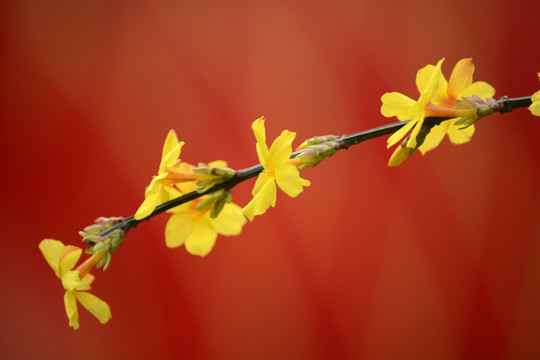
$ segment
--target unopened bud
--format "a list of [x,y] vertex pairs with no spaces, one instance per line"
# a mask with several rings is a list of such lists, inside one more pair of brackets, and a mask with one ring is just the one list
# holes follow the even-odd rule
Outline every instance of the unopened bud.
[[310,145],[303,149],[302,149],[300,153],[295,159],[298,159],[300,163],[297,167],[302,170],[311,167],[315,166],[327,157],[329,157],[335,154],[335,152],[341,148],[341,142],[332,140],[322,143],[314,145]]
[[197,205],[196,209],[199,211],[206,211],[211,208],[210,213],[210,218],[216,218],[222,210],[225,204],[232,202],[232,197],[229,190],[221,189],[210,194],[202,201]]
[[208,165],[203,163],[199,163],[197,167],[192,170],[196,177],[197,192],[204,192],[216,185],[224,182],[232,178],[236,174],[235,170],[229,168],[215,167],[211,167]]
[[296,150],[301,150],[306,148],[311,145],[315,145],[336,140],[338,137],[334,135],[324,135],[326,136],[321,136],[315,137],[308,139],[305,141],[299,146],[298,146]]
[[87,246],[86,253],[93,254],[103,252],[104,254],[97,264],[98,268],[103,266],[103,269],[106,270],[110,263],[112,254],[120,245],[125,237],[126,231],[120,227],[103,236],[99,235],[117,224],[124,219],[120,217],[113,217],[109,218],[101,217],[95,220],[95,224],[89,225],[79,232]]

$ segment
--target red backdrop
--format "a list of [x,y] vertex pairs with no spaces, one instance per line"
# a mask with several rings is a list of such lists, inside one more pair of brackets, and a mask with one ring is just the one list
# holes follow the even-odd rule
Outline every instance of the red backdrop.
[[[63,306],[63,289],[36,247],[46,236],[79,246],[77,231],[99,216],[131,216],[142,201],[145,187],[158,167],[162,143],[172,127],[186,143],[182,158],[190,163],[226,159],[233,168],[245,168],[258,162],[250,123],[262,114],[266,117],[268,137],[274,139],[284,128],[297,132],[299,140],[318,135],[352,133],[394,121],[380,116],[380,95],[394,90],[416,97],[415,78],[416,70],[445,56],[444,71],[448,76],[457,59],[472,56],[476,65],[475,79],[491,82],[499,95],[524,96],[538,90],[540,2],[444,1],[373,2],[277,1],[200,1],[192,2],[78,1],[15,1],[2,4],[0,13],[1,223],[2,231],[0,357],[16,359],[125,359],[129,358],[270,359],[540,359],[540,176],[539,153],[540,120],[523,109],[481,120],[471,143],[457,147],[445,142],[428,156],[415,155],[399,168],[387,168],[386,139],[376,139],[344,151],[303,174],[313,185],[294,200],[279,192],[277,207],[244,227],[241,236],[220,239],[207,258],[192,257],[183,248],[167,250],[163,239],[166,214],[130,232],[105,273],[98,272],[93,292],[110,304],[114,318],[105,326],[81,309],[79,331],[69,329]],[[242,206],[249,201],[253,180],[234,188],[233,197]]]

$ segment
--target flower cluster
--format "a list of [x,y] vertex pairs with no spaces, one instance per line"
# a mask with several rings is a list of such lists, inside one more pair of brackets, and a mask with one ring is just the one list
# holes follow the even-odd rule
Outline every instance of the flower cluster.
[[[245,221],[240,207],[233,203],[229,191],[223,190],[208,196],[202,196],[190,202],[168,211],[173,214],[166,225],[165,238],[167,247],[177,247],[184,245],[189,253],[201,256],[207,255],[213,247],[218,234],[227,236],[239,234]],[[201,163],[199,167],[180,161],[180,153],[184,142],[179,142],[175,132],[171,130],[168,135],[163,146],[162,157],[158,173],[152,180],[145,193],[145,199],[136,213],[134,219],[139,220],[144,219],[152,213],[156,207],[171,199],[176,198],[193,191],[204,192],[216,185],[233,177],[236,172],[228,167],[225,161],[217,161],[206,164]]]
[[[299,177],[298,167],[304,163],[290,159],[292,152],[292,143],[296,134],[285,129],[269,149],[266,143],[264,118],[259,118],[251,125],[256,139],[256,149],[260,162],[264,169],[259,175],[252,193],[254,197],[243,209],[231,202],[231,195],[229,189],[220,189],[167,211],[173,214],[168,221],[165,230],[165,239],[168,247],[177,247],[183,245],[190,254],[206,256],[214,246],[218,234],[226,236],[238,235],[246,221],[244,215],[251,220],[257,215],[263,214],[271,206],[275,206],[276,198],[276,185],[293,198],[302,192],[304,186],[309,186],[310,182]],[[214,187],[234,177],[237,172],[227,167],[226,161],[215,161],[208,164],[201,163],[196,167],[180,160],[180,149],[184,143],[179,141],[172,129],[165,142],[162,153],[162,158],[158,173],[152,180],[146,191],[145,200],[135,215],[136,220],[143,219],[151,214],[157,206],[168,200],[196,191],[204,194]]]
[[[418,148],[423,154],[438,146],[446,134],[452,143],[461,144],[469,142],[475,130],[473,125],[480,117],[491,113],[484,108],[479,112],[479,101],[483,98],[490,98],[496,93],[492,86],[482,81],[476,82],[472,81],[474,70],[473,60],[469,58],[460,60],[453,70],[448,82],[442,73],[441,68],[444,58],[435,65],[428,65],[418,71],[416,79],[416,83],[420,96],[417,102],[398,92],[387,93],[382,96],[381,114],[387,117],[397,116],[400,121],[409,120],[407,124],[393,134],[388,140],[388,147],[395,145],[412,129],[411,133],[396,150],[389,161],[389,166],[398,166]],[[431,116],[452,118],[430,128],[424,125],[425,118]]]

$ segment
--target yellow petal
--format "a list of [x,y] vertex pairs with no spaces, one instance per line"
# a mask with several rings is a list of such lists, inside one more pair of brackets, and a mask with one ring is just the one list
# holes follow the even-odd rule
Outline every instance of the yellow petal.
[[252,196],[256,196],[261,190],[264,185],[269,181],[274,181],[274,177],[269,175],[267,171],[262,171],[259,175],[256,180],[256,182],[252,191]]
[[61,275],[61,279],[63,287],[68,291],[74,291],[81,283],[81,281],[79,277],[79,271],[66,271]]
[[185,246],[186,249],[190,254],[202,256],[206,256],[211,250],[215,244],[217,236],[216,232],[210,224],[209,222],[202,218],[198,219],[198,221],[195,221],[195,225],[192,232],[188,238],[186,239]]
[[241,207],[233,203],[228,203],[230,204],[226,204],[220,213],[217,217],[213,219],[209,219],[212,225],[219,235],[231,236],[238,235],[241,231],[243,226],[246,222],[246,220]]
[[300,177],[298,169],[294,166],[290,164],[282,164],[275,167],[275,177],[277,184],[285,193],[291,197],[295,197],[303,191],[303,186],[309,186],[310,182]]
[[39,244],[39,248],[48,264],[52,268],[55,273],[57,277],[60,277],[60,255],[64,247],[63,243],[57,240],[51,239],[43,239]]
[[406,124],[389,137],[387,141],[387,148],[389,148],[399,142],[416,123],[418,121],[414,120],[411,120],[410,122]]
[[269,158],[275,166],[278,164],[284,163],[288,161],[292,152],[292,142],[296,136],[296,132],[291,132],[285,129],[275,140],[271,146],[269,152]]
[[532,102],[528,109],[530,110],[532,114],[536,116],[540,116],[540,91],[538,91],[533,94],[531,98]]
[[422,68],[417,72],[416,81],[416,85],[419,92],[420,93],[424,92],[425,90],[428,86],[433,76],[436,72],[437,71],[436,66],[429,64]]
[[438,125],[434,126],[426,137],[423,144],[418,148],[421,152],[423,154],[435,148],[440,144],[447,132],[448,126],[450,121],[445,121]]
[[86,291],[91,289],[91,284],[95,279],[95,277],[89,273],[81,279],[79,286],[77,286],[75,290],[80,291]]
[[388,166],[391,167],[395,167],[400,165],[409,157],[408,150],[406,147],[398,146],[395,150],[390,159],[389,158]]
[[179,212],[171,216],[166,225],[165,234],[166,245],[171,248],[180,246],[183,244],[193,231],[195,225],[193,219],[189,213],[183,212]]
[[157,206],[168,200],[168,192],[164,188],[160,181],[167,175],[163,174],[162,175],[154,176],[150,184],[147,188],[145,192],[145,199],[139,208],[134,216],[135,220],[141,220],[145,218],[151,214],[155,208]]
[[[441,78],[444,79],[444,76],[442,75],[441,68],[444,59],[441,59],[435,67],[429,67],[429,65],[419,71],[419,74],[420,75],[422,84],[419,84],[418,77],[417,78],[417,85],[421,93],[417,105],[419,108],[423,108],[427,103],[431,101],[438,91]],[[413,110],[415,117],[418,116],[418,110]],[[425,71],[425,74],[421,75],[420,74],[421,71]],[[420,85],[422,86],[422,90],[420,90]]]
[[166,173],[166,169],[174,167],[179,161],[181,150],[184,144],[184,142],[179,142],[176,146],[163,157],[161,162],[160,164],[160,168],[157,174],[161,174]]
[[471,86],[474,72],[475,68],[471,58],[466,58],[460,60],[455,66],[452,72],[449,82],[448,91],[448,95],[453,98],[456,99],[461,96],[464,96],[460,95],[467,90]]
[[417,147],[417,142],[416,138],[423,124],[425,118],[425,114],[422,114],[421,118],[418,121],[415,125],[412,131],[409,139],[407,143],[407,147],[413,149]]
[[256,147],[260,163],[264,166],[268,158],[268,148],[266,144],[265,121],[264,117],[260,117],[252,123],[252,129],[254,133],[257,142]]
[[168,134],[164,143],[162,151],[162,158],[163,158],[175,148],[179,142],[178,143],[178,138],[174,130],[172,129],[171,129]]
[[446,97],[447,99],[448,86],[448,82],[442,73],[439,79],[439,85],[437,90],[433,96],[431,102],[438,105],[444,106]]
[[453,144],[462,144],[470,141],[471,138],[475,131],[474,125],[465,128],[460,130],[461,126],[457,126],[456,125],[449,127],[449,128],[447,132],[450,140]]
[[166,172],[166,168],[171,166],[178,161],[180,155],[181,149],[185,142],[179,142],[174,130],[170,130],[165,141],[162,152],[162,156],[158,173],[159,174]]
[[381,110],[381,114],[386,117],[390,117],[397,116],[400,121],[411,119],[413,117],[410,113],[410,108],[416,104],[416,102],[410,98],[400,93],[396,92],[392,92],[390,93],[385,93],[381,98],[382,103]]
[[60,258],[60,267],[59,265],[60,272],[60,276],[66,271],[70,270],[74,268],[82,253],[82,249],[74,246],[69,245],[65,246],[61,253]]
[[96,296],[86,292],[75,292],[74,295],[84,308],[85,308],[100,321],[101,324],[107,323],[111,317],[111,312],[108,304],[97,297]]
[[[254,216],[263,214],[271,206],[275,206],[276,198],[276,187],[275,183],[273,179],[267,177],[264,183],[257,181],[256,186],[259,185],[259,188],[257,192],[253,191],[254,196],[252,200],[243,208],[243,212],[248,218],[251,222],[253,220]],[[262,175],[261,173],[259,177]]]
[[76,331],[79,327],[77,304],[77,302],[75,296],[73,293],[74,292],[66,291],[64,295],[64,302],[66,313],[68,317],[69,321],[69,326],[74,328]]
[[472,83],[466,90],[459,94],[460,99],[462,97],[469,97],[473,95],[477,95],[482,98],[489,98],[493,97],[495,93],[495,89],[490,85],[488,83],[481,81],[480,81]]

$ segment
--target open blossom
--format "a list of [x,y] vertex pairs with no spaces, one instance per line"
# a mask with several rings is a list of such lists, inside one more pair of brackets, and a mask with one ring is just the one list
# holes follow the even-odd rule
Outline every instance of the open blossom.
[[171,199],[170,194],[171,183],[166,181],[169,174],[169,170],[177,166],[180,162],[179,158],[182,146],[184,145],[184,142],[179,142],[176,134],[174,130],[170,130],[164,144],[162,152],[162,157],[158,172],[158,175],[154,176],[150,184],[145,191],[145,199],[137,211],[134,217],[137,221],[143,219],[150,215],[157,206]]
[[48,263],[62,283],[65,290],[64,299],[65,310],[69,320],[69,326],[73,327],[76,331],[79,327],[77,301],[103,324],[109,321],[111,314],[109,305],[95,296],[86,291],[91,289],[90,284],[93,282],[94,278],[89,272],[103,256],[104,252],[96,253],[86,261],[74,270],[73,270],[82,253],[82,249],[71,245],[65,246],[62,242],[51,239],[45,239],[39,243],[39,248]]
[[[453,69],[449,82],[445,78],[441,71],[442,60],[435,66],[429,65],[419,70],[416,81],[420,96],[419,100],[415,101],[399,93],[388,93],[383,95],[381,111],[384,116],[397,116],[400,121],[412,120],[388,139],[388,148],[402,139],[414,125],[414,128],[409,138],[396,149],[389,162],[389,166],[396,166],[400,164],[418,148],[423,153],[437,147],[447,133],[453,144],[461,144],[469,141],[474,132],[474,125],[466,126],[455,124],[460,117],[473,117],[477,120],[476,107],[459,108],[457,100],[474,96],[487,98],[493,96],[495,91],[492,86],[484,82],[472,82],[474,67],[471,59],[461,59]],[[424,118],[430,116],[455,117],[429,129],[422,129]]]
[[[216,218],[211,216],[211,207],[201,210],[197,207],[212,195],[206,195],[169,210],[173,214],[167,222],[165,233],[166,245],[169,247],[177,247],[183,245],[190,254],[204,256],[210,252],[215,244],[218,234],[226,236],[230,236],[239,235],[246,220],[241,208],[237,205],[233,203],[225,203]],[[176,184],[172,191],[173,195],[177,196],[197,190],[196,182],[184,182]],[[181,163],[181,172],[188,173],[193,170],[194,166],[186,163]],[[228,165],[223,161],[217,161],[209,164],[210,167],[215,167],[224,168]]]
[[[536,91],[532,96],[531,101],[532,99],[532,103],[529,107],[529,109],[533,115],[538,116],[540,116],[540,91]],[[539,79],[540,81],[540,73],[538,73]]]
[[309,186],[310,182],[300,177],[298,169],[293,165],[288,162],[292,152],[292,142],[297,134],[284,129],[280,136],[279,135],[268,150],[266,142],[266,136],[264,122],[264,118],[262,117],[253,122],[252,127],[257,142],[256,149],[260,162],[264,169],[259,175],[252,192],[253,198],[243,209],[244,214],[252,221],[254,216],[262,214],[271,206],[275,206],[277,191],[276,184],[287,194],[292,197],[295,197],[303,191],[303,186]]
[[[438,107],[451,108],[458,106],[458,100],[467,97],[477,96],[484,99],[493,97],[495,93],[495,89],[487,83],[482,81],[473,82],[473,74],[475,70],[474,65],[471,58],[460,59],[455,66],[447,83],[443,75],[439,83],[439,88],[431,102],[428,106],[428,116],[432,114],[443,113],[445,110]],[[452,143],[457,144],[462,144],[468,142],[474,133],[475,129],[473,124],[465,128],[461,125],[454,125],[458,118],[454,118],[443,122],[439,125],[434,126],[426,137],[419,149],[423,154],[439,145],[446,134]],[[456,115],[460,117],[466,114],[460,114],[460,110],[456,110]],[[474,113],[474,108],[471,109]]]

